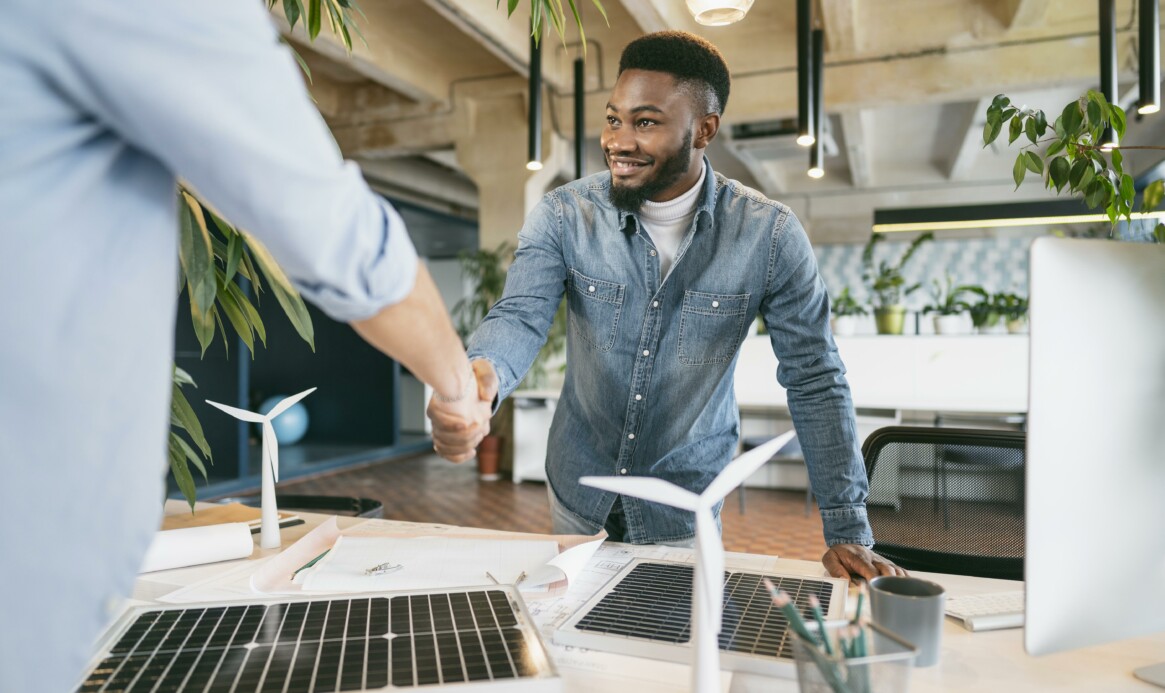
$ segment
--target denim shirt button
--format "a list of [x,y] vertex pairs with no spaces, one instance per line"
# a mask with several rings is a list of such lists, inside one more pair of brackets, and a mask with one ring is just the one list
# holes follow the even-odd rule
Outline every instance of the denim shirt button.
[[588,292],[594,293],[596,291],[596,287],[593,285],[592,285],[588,287]]
[[644,350],[642,353],[643,357],[644,355],[645,357],[650,355],[650,351],[648,350]]
[[629,440],[633,440],[635,439],[635,435],[632,433],[633,434],[628,434],[628,438]]
[[658,300],[652,302],[652,306],[653,308],[657,308],[659,305],[659,304]]
[[620,474],[625,475],[629,472],[628,471],[625,467],[620,470]]
[[642,400],[642,395],[640,394],[636,394],[635,396],[635,400],[638,401]]
[[650,250],[649,252],[650,256],[654,257],[657,254],[655,250]]
[[[712,307],[714,308],[718,308],[719,306],[719,302],[717,301],[713,301],[712,303]],[[593,286],[592,289],[593,291]]]

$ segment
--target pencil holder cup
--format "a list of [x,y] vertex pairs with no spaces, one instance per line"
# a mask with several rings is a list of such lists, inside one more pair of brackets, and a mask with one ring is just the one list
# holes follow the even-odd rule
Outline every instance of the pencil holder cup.
[[908,691],[913,663],[917,650],[909,643],[892,633],[873,624],[867,624],[859,628],[844,622],[828,623],[824,630],[831,646],[827,649],[813,624],[807,625],[814,640],[810,641],[793,632],[793,647],[800,692],[805,693],[904,693]]

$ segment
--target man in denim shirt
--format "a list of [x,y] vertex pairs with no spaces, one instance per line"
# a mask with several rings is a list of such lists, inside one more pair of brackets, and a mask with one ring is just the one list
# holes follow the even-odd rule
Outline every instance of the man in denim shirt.
[[[543,343],[563,293],[569,308],[568,365],[563,391],[550,431],[546,465],[556,532],[595,532],[604,527],[615,541],[687,544],[695,534],[691,513],[578,484],[585,475],[639,475],[660,477],[699,493],[732,458],[739,434],[732,375],[738,349],[755,314],[762,314],[780,363],[776,377],[783,384],[819,503],[829,550],[822,561],[836,577],[902,573],[901,569],[868,551],[874,540],[866,518],[867,487],[847,381],[828,326],[829,301],[805,232],[789,208],[714,172],[702,152],[716,134],[729,90],[728,70],[717,50],[702,38],[680,32],[661,32],[639,38],[625,48],[600,143],[610,169],[548,192],[525,222],[503,296],[476,332],[468,350],[485,398],[508,396],[517,386]],[[456,420],[431,404],[437,452],[454,459],[465,454]]]

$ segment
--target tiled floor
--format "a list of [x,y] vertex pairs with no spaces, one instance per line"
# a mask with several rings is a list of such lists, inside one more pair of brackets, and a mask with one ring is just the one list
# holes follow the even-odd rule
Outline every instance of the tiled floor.
[[[481,527],[515,531],[548,532],[551,527],[545,485],[536,482],[478,481],[473,464],[455,465],[432,455],[422,455],[408,459],[388,461],[305,480],[280,484],[280,493],[358,496],[380,500],[384,505],[384,518]],[[724,545],[727,550],[818,561],[825,550],[821,521],[815,506],[807,517],[804,513],[804,493],[800,491],[779,491],[749,488],[746,492],[746,510],[741,513],[736,492],[729,496],[722,512]]]

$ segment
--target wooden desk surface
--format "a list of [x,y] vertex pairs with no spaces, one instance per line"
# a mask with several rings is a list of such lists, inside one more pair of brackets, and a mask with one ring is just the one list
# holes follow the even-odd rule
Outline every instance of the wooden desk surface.
[[[1024,653],[1022,628],[973,633],[949,618],[944,625],[942,654],[938,666],[913,669],[911,689],[913,693],[944,692],[1079,691],[1092,693],[1130,691],[1149,693],[1162,690],[1133,678],[1133,669],[1165,661],[1165,633],[1035,658]],[[951,596],[1020,590],[1022,583],[942,574],[914,573],[943,585]],[[565,691],[592,692],[599,684],[616,691],[620,680],[606,673],[576,669],[559,661]],[[730,693],[777,693],[798,691],[796,681],[742,674],[733,675]],[[144,600],[164,594],[167,588],[187,584],[180,570],[141,575],[135,597]],[[812,576],[825,576],[824,568],[818,563],[780,558],[774,562],[775,572]],[[301,513],[307,524],[283,529],[283,547],[290,546],[327,516]],[[646,687],[636,680],[635,693],[645,693],[686,690],[686,685],[662,682]],[[262,550],[257,545],[251,561],[277,553],[279,549]],[[362,518],[339,518],[341,528],[364,522]],[[170,500],[166,512],[182,512],[185,506]],[[547,641],[552,656],[562,656],[564,648]],[[221,563],[224,570],[238,566],[238,562]],[[640,548],[626,545],[631,553]]]

